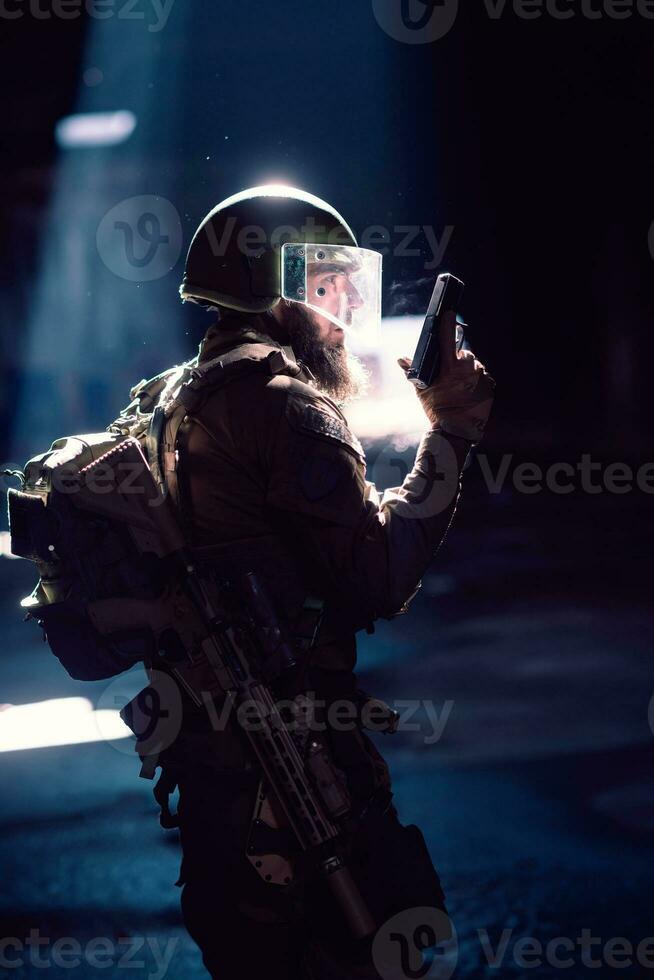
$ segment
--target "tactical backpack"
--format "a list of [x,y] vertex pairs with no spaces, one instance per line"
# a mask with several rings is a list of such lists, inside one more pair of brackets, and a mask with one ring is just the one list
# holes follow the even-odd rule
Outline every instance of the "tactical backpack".
[[197,411],[211,391],[249,373],[298,375],[301,369],[278,347],[247,343],[202,364],[197,358],[137,384],[130,392],[131,401],[105,432],[58,438],[49,450],[29,460],[21,476],[22,488],[7,491],[12,554],[34,562],[40,578],[32,594],[21,601],[27,617],[38,621],[51,648],[71,676],[82,681],[112,677],[139,662],[152,662],[156,632],[162,634],[161,624],[151,621],[168,584],[161,546],[154,541],[151,524],[152,478],[162,497],[177,503],[177,439],[182,422]]

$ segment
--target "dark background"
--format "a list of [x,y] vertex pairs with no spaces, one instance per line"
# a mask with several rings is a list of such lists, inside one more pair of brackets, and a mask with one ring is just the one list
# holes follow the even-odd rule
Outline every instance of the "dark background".
[[[123,198],[140,193],[168,195],[182,216],[185,247],[205,210],[235,190],[277,176],[333,201],[358,232],[370,224],[405,225],[455,226],[444,264],[470,283],[465,308],[477,347],[503,384],[493,438],[535,433],[549,444],[643,446],[648,435],[647,373],[652,354],[652,275],[648,233],[654,217],[651,173],[653,132],[652,23],[635,14],[629,19],[522,20],[509,7],[499,20],[469,4],[447,36],[431,44],[402,44],[383,33],[368,2],[346,7],[291,2],[266,10],[253,1],[200,8],[177,2],[163,30],[148,32],[153,15],[143,1],[144,20],[20,19],[4,22],[1,72],[5,105],[2,159],[2,275],[3,422],[11,420],[17,380],[25,373],[30,320],[38,319],[39,280],[54,267],[51,251],[74,236],[75,218],[91,231],[76,255],[75,282],[46,284],[47,321],[42,344],[53,344],[73,315],[80,318],[75,356],[105,379],[107,362],[90,365],[91,356],[111,354],[112,367],[122,363],[130,340],[154,369],[161,364],[161,338],[191,328],[195,341],[205,322],[175,302],[183,255],[169,276],[135,289],[114,277],[98,258],[93,232],[105,211]],[[76,107],[91,110],[133,109],[140,121],[132,139],[117,147],[57,153],[52,133],[57,120]],[[424,277],[423,260],[387,257],[385,284]],[[55,195],[65,196],[65,227],[48,225]],[[90,66],[102,69],[103,83],[88,87],[79,75]],[[103,340],[101,327],[117,319],[130,324]],[[79,364],[55,364],[74,383]],[[90,287],[92,302],[82,303],[74,285]],[[97,296],[112,289],[113,305]],[[96,403],[98,425],[105,406]]]
[[[482,4],[467,4],[446,37],[425,45],[401,43],[381,30],[370,3],[222,0],[203,5],[177,0],[162,31],[148,31],[153,11],[142,2],[143,20],[37,17],[27,7],[0,32],[0,82],[5,101],[0,162],[0,424],[4,465],[18,465],[62,433],[103,428],[125,401],[130,384],[192,354],[208,322],[203,311],[177,302],[184,251],[200,218],[216,202],[241,188],[277,178],[330,200],[358,232],[371,224],[455,227],[443,264],[468,283],[464,310],[475,349],[498,380],[498,398],[484,449],[494,469],[506,452],[519,461],[578,463],[582,456],[639,467],[650,459],[653,269],[654,20],[588,18],[524,20],[510,9],[494,20]],[[427,751],[406,735],[389,751],[405,822],[420,821],[442,871],[461,941],[460,976],[519,976],[515,960],[486,973],[476,930],[549,938],[591,929],[605,940],[626,935],[636,944],[654,933],[650,874],[654,809],[649,701],[654,691],[651,658],[651,496],[642,491],[517,494],[510,481],[501,493],[489,494],[474,463],[457,522],[405,624],[387,624],[359,646],[363,679],[387,697],[431,696],[456,704],[442,742]],[[50,935],[178,935],[174,850],[162,844],[133,760],[101,744],[3,754],[7,805],[2,847],[10,881],[2,897],[4,935],[25,935],[37,925]],[[124,199],[143,194],[168,197],[181,217],[184,247],[171,273],[141,284],[114,275],[98,253],[95,234],[104,213]],[[79,693],[96,701],[100,691],[71,682],[20,620],[17,602],[35,578],[27,563],[0,558],[6,642],[0,654],[0,702],[22,703]],[[53,136],[56,122],[72,111],[132,110],[139,124],[129,141],[107,148],[59,149]],[[422,256],[385,258],[385,312],[394,313],[399,289],[417,314],[424,307],[435,272],[425,272],[426,248]],[[186,940],[170,976],[202,975]],[[97,67],[102,83],[87,85],[84,72]],[[558,976],[561,971],[545,965],[533,975]],[[621,974],[650,975],[641,964]],[[570,976],[586,970],[578,956]]]

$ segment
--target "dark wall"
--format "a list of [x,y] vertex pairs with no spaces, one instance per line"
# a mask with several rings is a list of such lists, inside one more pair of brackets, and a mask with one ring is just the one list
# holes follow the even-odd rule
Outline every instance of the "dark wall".
[[[46,214],[57,187],[52,132],[54,121],[73,107],[80,74],[89,64],[88,38],[96,59],[105,31],[104,83],[83,95],[87,109],[135,108],[140,123],[132,141],[88,157],[88,174],[96,165],[93,198],[109,205],[133,194],[166,191],[182,217],[186,241],[206,208],[238,188],[274,177],[299,184],[333,201],[359,233],[372,223],[387,226],[394,246],[401,242],[400,225],[431,226],[439,240],[447,227],[454,229],[442,263],[469,282],[465,310],[475,347],[501,383],[493,440],[502,445],[521,439],[542,445],[643,447],[648,441],[648,364],[652,354],[652,262],[647,235],[654,216],[652,196],[652,20],[523,19],[507,8],[500,19],[490,18],[484,5],[466,5],[446,37],[424,46],[399,42],[380,29],[370,4],[288,2],[271,6],[248,0],[191,5],[178,0],[164,29],[153,33],[141,22],[21,18],[3,25],[2,82],[10,107],[3,120],[2,188],[2,288],[3,418],[8,421],[24,371],[33,292],[42,270]],[[97,215],[90,214],[85,263],[70,274],[91,283],[98,298],[85,309],[81,333],[103,332],[103,315],[134,320],[110,362],[124,390],[137,337],[139,372],[162,367],[162,339],[178,333],[180,348],[194,344],[207,323],[199,311],[179,309],[176,296],[183,255],[169,275],[138,292],[134,284],[117,281],[99,262],[92,237]],[[423,234],[421,256],[390,255],[386,261],[386,312],[394,311],[406,285],[416,284],[403,308],[417,309],[429,292],[436,270],[424,268],[431,255]],[[52,317],[65,324],[83,316],[64,295]],[[66,368],[72,383],[89,369],[82,346]],[[89,426],[103,423],[98,402],[89,405]]]

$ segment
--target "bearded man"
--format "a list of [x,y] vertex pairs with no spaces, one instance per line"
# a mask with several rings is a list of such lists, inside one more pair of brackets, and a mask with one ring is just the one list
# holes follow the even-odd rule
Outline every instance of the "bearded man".
[[[442,369],[435,385],[420,394],[428,423],[411,472],[401,486],[380,496],[365,478],[365,456],[359,440],[349,429],[341,406],[366,390],[366,370],[348,347],[349,337],[373,336],[380,323],[381,255],[359,247],[345,220],[325,202],[289,187],[252,188],[221,203],[201,223],[190,247],[180,296],[217,314],[200,347],[196,370],[211,378],[174,432],[162,429],[161,468],[198,566],[207,561],[229,577],[255,570],[303,659],[307,684],[327,717],[334,703],[367,703],[356,682],[356,631],[374,632],[373,621],[404,613],[452,520],[466,456],[483,432],[492,400],[493,383],[473,354],[454,351],[455,317],[445,318]],[[217,715],[186,705],[180,734],[161,756],[160,802],[176,783],[180,790],[178,813],[183,855],[180,879],[184,919],[212,976],[224,980],[377,977],[371,945],[351,940],[332,898],[302,869],[290,828],[266,823],[258,804],[263,798],[261,772],[235,717],[216,725]],[[421,842],[404,858],[407,839],[394,807],[388,768],[366,733],[358,710],[353,725],[324,725],[324,742],[349,794],[353,862],[360,868],[360,890],[387,917],[397,910],[397,901],[445,910],[439,879]],[[297,869],[292,882],[271,881],[262,856],[272,852]]]

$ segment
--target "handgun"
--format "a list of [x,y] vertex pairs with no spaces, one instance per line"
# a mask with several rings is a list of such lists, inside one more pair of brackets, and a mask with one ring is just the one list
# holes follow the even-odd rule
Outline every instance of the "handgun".
[[[440,363],[440,328],[443,314],[449,311],[458,312],[464,289],[464,283],[452,274],[441,274],[437,279],[411,365],[406,376],[417,388],[423,389],[432,385],[438,374]],[[457,351],[464,346],[463,327],[457,324]]]

